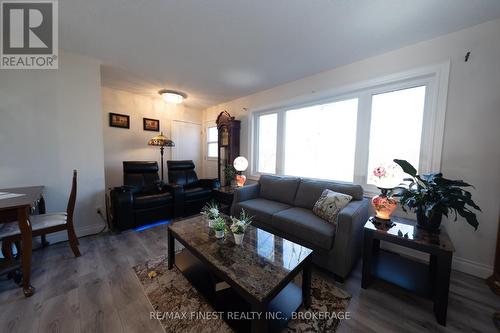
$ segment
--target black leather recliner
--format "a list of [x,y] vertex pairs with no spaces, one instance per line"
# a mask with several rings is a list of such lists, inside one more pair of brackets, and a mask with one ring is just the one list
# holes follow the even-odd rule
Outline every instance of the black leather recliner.
[[123,230],[164,220],[175,218],[175,200],[176,192],[182,187],[169,185],[161,182],[158,175],[158,163],[154,161],[123,161],[123,173],[124,185],[120,187],[115,187],[110,194],[113,219],[113,226],[119,230]]
[[177,204],[180,216],[189,216],[199,213],[204,205],[213,198],[212,189],[220,187],[219,179],[198,179],[196,172],[194,170],[195,166],[192,160],[181,160],[179,161],[167,161],[169,184],[181,186],[183,190],[177,190],[178,194],[176,197],[176,206]]

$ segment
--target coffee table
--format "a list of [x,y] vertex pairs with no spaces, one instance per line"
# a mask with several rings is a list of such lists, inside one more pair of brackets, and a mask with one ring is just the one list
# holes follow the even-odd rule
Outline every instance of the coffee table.
[[[172,269],[174,264],[219,312],[235,312],[231,316],[227,313],[224,318],[231,326],[239,331],[247,331],[249,327],[251,332],[265,332],[270,328],[281,327],[289,320],[292,312],[296,311],[303,304],[306,308],[310,308],[311,296],[311,257],[313,250],[290,241],[250,225],[246,231],[243,244],[236,246],[232,233],[228,230],[224,239],[217,239],[203,216],[197,216],[183,220],[177,221],[168,226],[168,268]],[[175,239],[186,248],[178,253],[173,252]],[[302,271],[302,288],[291,282]],[[223,281],[230,287],[220,290],[216,289]],[[234,317],[244,315],[246,320],[239,320]]]

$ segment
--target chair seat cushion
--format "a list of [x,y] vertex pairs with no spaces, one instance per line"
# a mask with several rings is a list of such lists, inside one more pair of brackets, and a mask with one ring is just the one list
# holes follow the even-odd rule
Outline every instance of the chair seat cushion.
[[167,205],[173,203],[173,198],[171,194],[167,192],[163,193],[149,194],[141,194],[134,196],[134,208],[139,209],[144,209]]
[[251,216],[255,217],[259,221],[264,223],[271,224],[272,215],[286,209],[290,208],[290,206],[286,204],[275,201],[259,198],[241,202],[239,202],[237,207],[238,209],[237,214],[239,214],[242,208]]
[[212,190],[211,188],[195,187],[189,187],[184,189],[185,199],[189,201],[193,200],[204,199],[205,199],[211,196]]
[[282,232],[303,240],[320,248],[327,250],[331,249],[335,233],[335,226],[317,216],[310,210],[304,208],[294,207],[274,214],[271,223],[272,227]]
[[[67,217],[66,213],[48,213],[50,214],[33,215],[29,217],[29,218],[33,231],[44,229],[56,226],[65,225],[67,222]],[[0,239],[7,237],[16,236],[21,234],[19,229],[18,222],[12,222],[10,223],[0,224]]]

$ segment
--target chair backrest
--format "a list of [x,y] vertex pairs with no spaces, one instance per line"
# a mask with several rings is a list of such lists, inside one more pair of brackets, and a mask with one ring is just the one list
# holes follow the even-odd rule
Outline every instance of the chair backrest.
[[157,184],[159,180],[158,171],[159,169],[157,161],[123,161],[123,173],[124,185],[134,187],[138,191],[146,191],[153,190],[157,188]]
[[67,215],[67,223],[71,225],[73,222],[73,216],[76,202],[77,188],[77,170],[73,170],[72,186],[67,206],[67,211],[66,209]]
[[177,161],[167,161],[168,171],[168,177],[169,183],[180,185],[189,185],[197,182],[198,178],[194,170],[195,166],[192,160],[181,160]]

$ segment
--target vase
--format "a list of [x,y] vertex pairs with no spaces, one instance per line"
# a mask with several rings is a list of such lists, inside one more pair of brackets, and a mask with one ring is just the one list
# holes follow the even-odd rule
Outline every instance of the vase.
[[244,185],[246,181],[246,176],[242,174],[238,174],[235,179],[236,181],[237,187],[241,187],[244,186]]
[[208,225],[211,229],[213,226],[214,220],[208,218]]
[[224,237],[224,230],[215,230],[215,237],[219,239]]
[[437,212],[433,212],[430,217],[427,217],[425,213],[425,209],[421,207],[420,207],[416,209],[417,227],[428,231],[434,233],[439,233],[440,231],[440,227],[442,219],[442,214]]
[[239,234],[235,234],[234,232],[233,236],[234,234],[234,240],[236,245],[241,245],[243,241],[244,235],[244,233]]
[[373,207],[376,214],[376,218],[382,220],[390,220],[391,215],[397,207],[397,201],[387,196],[387,189],[381,189],[381,194],[373,197],[371,201]]

